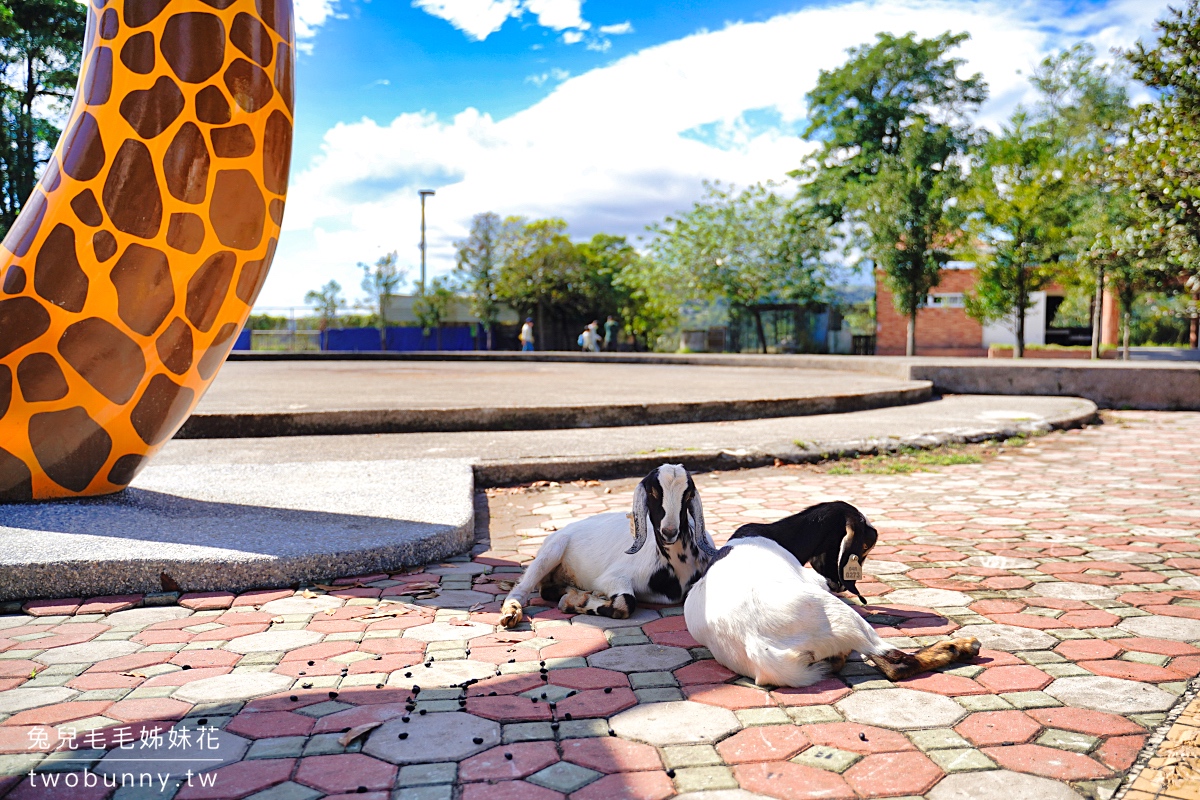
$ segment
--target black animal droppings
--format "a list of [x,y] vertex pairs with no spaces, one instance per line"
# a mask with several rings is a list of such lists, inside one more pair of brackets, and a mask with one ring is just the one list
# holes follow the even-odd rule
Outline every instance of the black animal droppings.
[[384,684],[380,683],[375,685],[377,689],[382,689],[384,686]]
[[535,704],[538,702],[538,698],[536,697],[532,697],[534,698],[530,698],[532,703],[536,703]]
[[604,689],[604,693],[607,694],[611,694],[612,692],[612,687],[607,687],[605,688]]
[[511,761],[513,758],[513,754],[510,752],[505,752],[504,755],[505,759]]
[[334,691],[329,691],[328,696],[332,699],[336,699],[338,696],[338,692]]
[[568,721],[572,720],[573,718],[571,713],[565,713],[564,718]]
[[405,723],[407,723],[410,721],[410,717],[407,715],[403,716],[402,715],[401,721]]
[[185,664],[182,666],[182,670],[189,670],[193,667],[187,664]]
[[360,794],[365,794],[367,791],[367,787],[365,786],[358,786],[356,792]]
[[482,744],[484,740],[483,737],[477,736],[473,738],[473,743],[477,745],[478,745]]
[[515,663],[515,658],[513,658],[508,660],[508,663]]
[[312,688],[313,684],[310,682],[306,682],[302,684],[302,688],[307,689],[308,689]]
[[298,702],[298,698],[295,694],[290,696],[290,701],[294,702]]
[[298,672],[298,676],[305,676],[307,672],[303,671],[299,671],[301,672]]
[[497,696],[497,692],[496,691],[493,691],[489,692],[488,696],[493,697],[493,696]]
[[572,690],[568,692],[566,696],[569,697],[575,696],[578,692],[576,690]]
[[675,770],[673,769],[668,769],[667,771],[667,775],[668,777],[673,779],[675,776]]
[[198,725],[202,726],[207,725],[208,721],[208,719],[206,718],[202,718],[198,720]]
[[460,707],[464,707],[468,704],[467,703],[466,699],[459,699],[458,704]]
[[418,685],[413,685],[411,691],[414,696],[418,695],[421,691],[421,687]]
[[611,737],[615,737],[617,736],[616,731],[610,728],[608,731],[608,735]]
[[409,671],[410,672],[405,672],[405,676],[406,678],[410,678],[412,677],[412,673]]
[[407,739],[409,734],[406,732],[402,732],[398,734],[398,738],[402,740]]
[[550,726],[553,731],[557,731],[561,725],[556,721],[552,722]]
[[540,666],[544,668],[545,666],[546,668],[546,662],[543,660],[544,661],[540,661]]
[[548,693],[544,692],[540,695],[542,699],[547,699],[547,694]]
[[418,715],[425,715],[427,714],[427,710],[425,709],[420,709],[418,713],[420,714]]
[[314,666],[315,664],[315,662],[310,660],[307,663],[308,666]]

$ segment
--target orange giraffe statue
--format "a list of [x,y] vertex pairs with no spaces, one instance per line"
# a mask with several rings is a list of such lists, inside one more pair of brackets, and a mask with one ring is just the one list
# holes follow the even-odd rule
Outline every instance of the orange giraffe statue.
[[120,492],[185,420],[221,367],[263,284],[276,247],[289,173],[292,141],[294,41],[291,0],[90,0],[84,54],[77,92],[64,133],[35,190],[0,248],[0,503]]

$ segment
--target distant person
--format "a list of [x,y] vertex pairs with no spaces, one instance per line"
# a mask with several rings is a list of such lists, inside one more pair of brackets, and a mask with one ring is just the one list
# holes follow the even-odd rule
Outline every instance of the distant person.
[[619,325],[613,316],[609,315],[604,325],[603,349],[607,351],[615,350],[618,343],[618,335]]
[[599,352],[599,347],[600,339],[598,331],[599,326],[597,321],[592,321],[579,336],[577,342],[580,345],[583,352]]
[[522,346],[521,348],[522,352],[530,352],[534,351],[534,326],[532,317],[527,317],[521,329],[519,336],[519,340]]

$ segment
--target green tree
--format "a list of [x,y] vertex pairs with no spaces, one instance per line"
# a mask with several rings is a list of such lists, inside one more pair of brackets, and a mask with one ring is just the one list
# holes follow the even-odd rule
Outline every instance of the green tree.
[[332,280],[317,290],[309,290],[305,296],[305,303],[314,306],[320,320],[320,331],[326,331],[336,323],[339,311],[346,307],[346,301],[341,295],[342,287],[336,280]]
[[385,346],[386,308],[388,299],[395,294],[406,278],[407,269],[398,266],[397,252],[393,251],[381,257],[371,266],[361,262],[357,265],[364,273],[361,289],[367,294],[363,305],[370,313],[379,330],[381,347]]
[[441,329],[456,295],[449,280],[441,276],[432,279],[427,291],[419,292],[413,303],[413,311],[426,336],[431,331],[436,331],[437,350],[441,350]]
[[29,197],[60,133],[58,123],[65,115],[72,99],[78,75],[87,14],[86,6],[72,0],[6,0],[0,8],[0,232],[6,232]]
[[522,316],[534,316],[540,343],[549,350],[557,339],[572,341],[566,330],[566,325],[576,323],[579,317],[593,311],[587,295],[582,262],[578,250],[567,234],[567,222],[557,218],[528,221],[520,217],[507,217],[503,223],[500,249],[502,267],[496,285],[497,297],[511,306]]
[[[1181,8],[1170,8],[1165,19],[1157,21],[1158,40],[1151,46],[1140,44],[1124,55],[1133,68],[1134,77],[1154,90],[1158,97],[1140,107],[1126,143],[1113,151],[1113,168],[1126,188],[1135,194],[1139,208],[1147,213],[1147,224],[1142,228],[1146,237],[1155,236],[1168,255],[1171,266],[1179,273],[1176,283],[1186,287],[1195,301],[1200,298],[1200,157],[1200,74],[1195,66],[1200,62],[1200,0],[1189,0]],[[1191,322],[1191,343],[1196,347],[1200,324],[1194,316]]]
[[974,137],[968,118],[988,96],[982,75],[959,76],[964,61],[946,54],[969,37],[948,32],[932,39],[878,34],[876,43],[851,49],[846,63],[833,71],[821,71],[815,88],[807,96],[810,124],[804,135],[821,143],[817,154],[792,175],[801,179],[805,193],[831,224],[847,224],[853,243],[882,270],[898,311],[909,317],[906,353],[913,355],[916,349],[916,314],[939,277],[954,240],[957,221],[954,200],[961,188],[963,158]]
[[971,215],[970,228],[981,247],[976,289],[967,297],[967,313],[984,323],[1010,319],[1016,338],[1015,357],[1024,356],[1026,333],[1026,315],[1032,304],[1032,294],[1055,280],[1057,264],[1071,251],[1074,188],[1065,170],[1060,140],[1054,136],[1051,126],[1033,122],[1025,110],[1018,108],[1007,125],[981,147],[966,205]]
[[499,316],[500,304],[496,286],[500,270],[499,255],[503,225],[502,220],[497,214],[487,212],[474,215],[467,239],[455,242],[456,252],[455,277],[467,295],[472,313],[479,319],[484,329],[486,338],[486,349],[491,350],[493,346],[493,329]]
[[824,257],[831,245],[825,220],[810,213],[803,200],[783,195],[775,183],[757,184],[740,191],[717,183],[705,183],[705,195],[690,210],[651,226],[650,254],[669,271],[672,280],[687,291],[713,300],[722,298],[753,315],[761,349],[766,350],[766,339],[758,305],[770,301],[812,302],[825,298],[830,268]]

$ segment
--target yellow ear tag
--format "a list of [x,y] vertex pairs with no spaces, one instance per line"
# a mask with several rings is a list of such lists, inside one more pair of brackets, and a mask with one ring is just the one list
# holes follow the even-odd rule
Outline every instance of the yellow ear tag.
[[843,569],[842,576],[843,580],[852,581],[857,581],[862,579],[863,572],[859,559],[857,555],[852,554],[849,558],[847,563]]

